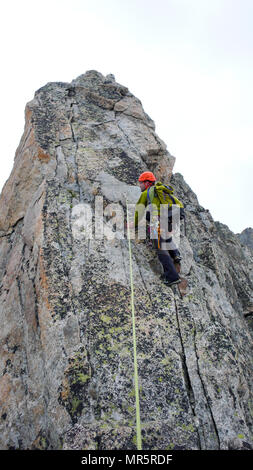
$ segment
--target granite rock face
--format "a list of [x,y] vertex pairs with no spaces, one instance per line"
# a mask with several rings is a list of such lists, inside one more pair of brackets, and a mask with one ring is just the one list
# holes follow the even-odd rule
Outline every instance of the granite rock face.
[[249,248],[253,249],[253,229],[249,227],[242,231],[241,234],[237,234],[242,244],[249,247]]
[[[135,203],[139,194],[136,182],[139,173],[147,169],[153,171],[158,178],[173,183],[177,195],[186,205],[186,224],[181,226],[180,249],[182,256],[182,273],[188,280],[187,294],[181,298],[177,287],[169,288],[160,281],[161,268],[153,250],[146,241],[132,241],[137,343],[143,449],[250,449],[253,445],[252,316],[253,254],[225,225],[215,222],[209,212],[199,205],[197,198],[180,174],[172,174],[174,159],[156,134],[154,123],[144,111],[141,102],[110,75],[106,77],[95,71],[90,71],[69,83],[50,83],[36,92],[34,99],[27,104],[25,129],[16,153],[13,170],[3,189],[0,199],[0,407],[0,449],[136,449],[136,442],[128,242],[121,225],[123,236],[111,237],[112,218],[117,210],[126,216],[126,202]],[[95,217],[102,212],[104,236],[98,237],[101,219]]]

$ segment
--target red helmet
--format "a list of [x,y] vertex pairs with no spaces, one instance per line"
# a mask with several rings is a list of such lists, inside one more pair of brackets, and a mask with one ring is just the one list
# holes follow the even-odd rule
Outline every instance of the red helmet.
[[148,171],[146,171],[141,174],[139,178],[139,182],[149,181],[153,182],[157,180],[156,179],[153,173]]

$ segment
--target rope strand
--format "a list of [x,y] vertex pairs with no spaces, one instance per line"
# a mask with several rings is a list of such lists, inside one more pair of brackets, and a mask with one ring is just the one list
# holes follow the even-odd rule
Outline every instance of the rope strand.
[[137,356],[136,337],[135,318],[134,295],[133,277],[132,260],[132,255],[130,235],[129,219],[128,208],[128,203],[126,203],[127,211],[127,228],[129,247],[129,261],[130,275],[131,297],[132,323],[133,346],[134,360],[134,374],[135,390],[136,412],[136,424],[137,446],[137,450],[142,450],[141,429],[140,415],[139,394],[138,375]]

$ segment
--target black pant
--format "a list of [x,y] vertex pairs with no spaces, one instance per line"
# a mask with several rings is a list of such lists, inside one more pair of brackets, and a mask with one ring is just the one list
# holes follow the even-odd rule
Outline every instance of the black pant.
[[[168,251],[172,259],[175,260],[176,258],[180,258],[181,260],[181,256],[179,251],[176,247],[175,243],[173,242],[172,237],[168,238],[165,242],[169,244],[169,248]],[[165,248],[164,249],[161,245],[161,249],[164,250]]]
[[[154,239],[154,244],[157,251],[159,261],[160,261],[163,267],[165,276],[168,280],[170,282],[174,282],[174,281],[179,279],[179,276],[176,270],[173,262],[168,250],[162,249],[162,243],[165,242],[169,243],[169,239],[167,240],[163,240],[161,236],[160,238],[160,242],[158,247],[158,239]],[[177,250],[172,250],[173,252]]]

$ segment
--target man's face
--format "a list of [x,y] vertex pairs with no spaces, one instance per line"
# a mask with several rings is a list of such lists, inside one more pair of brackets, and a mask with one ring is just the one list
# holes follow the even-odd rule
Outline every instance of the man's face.
[[139,185],[142,193],[146,188],[145,187],[145,186],[144,182],[139,182]]

